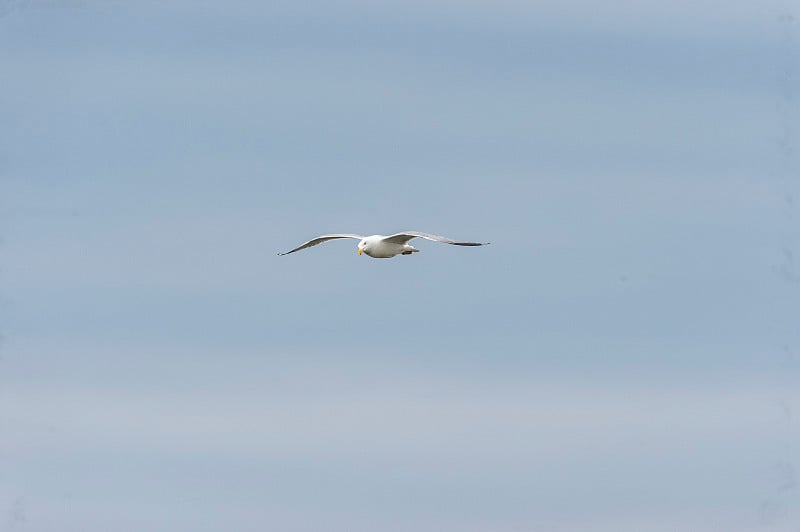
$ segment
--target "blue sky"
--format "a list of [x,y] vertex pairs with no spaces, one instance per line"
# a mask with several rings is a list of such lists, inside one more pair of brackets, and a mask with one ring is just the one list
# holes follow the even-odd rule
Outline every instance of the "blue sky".
[[[0,530],[587,531],[796,530],[800,523],[798,485],[800,382],[800,249],[797,141],[800,38],[794,5],[777,2],[686,2],[660,6],[631,2],[307,2],[14,2],[0,3],[0,56],[3,67],[0,148]],[[383,261],[358,256],[353,241],[334,242],[283,258],[275,255],[323,232],[389,233],[409,229],[489,242],[487,248],[459,248],[421,241],[419,254]]]

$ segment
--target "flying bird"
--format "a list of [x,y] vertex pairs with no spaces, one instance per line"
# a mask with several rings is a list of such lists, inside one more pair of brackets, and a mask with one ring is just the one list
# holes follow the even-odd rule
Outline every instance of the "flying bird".
[[350,238],[359,240],[358,247],[358,255],[365,254],[374,258],[390,258],[399,254],[408,255],[420,251],[407,243],[412,239],[421,238],[437,242],[460,246],[478,246],[487,245],[487,243],[456,241],[450,238],[414,231],[407,231],[387,236],[380,235],[364,236],[353,234],[329,234],[316,237],[287,252],[277,254],[282,256],[314,246],[328,241],[337,239]]

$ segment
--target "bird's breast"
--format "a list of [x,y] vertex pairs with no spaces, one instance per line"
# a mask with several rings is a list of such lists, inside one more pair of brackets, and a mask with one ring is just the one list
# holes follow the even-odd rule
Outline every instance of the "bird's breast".
[[384,242],[378,242],[364,250],[367,255],[374,258],[390,258],[395,256],[403,251],[403,245]]

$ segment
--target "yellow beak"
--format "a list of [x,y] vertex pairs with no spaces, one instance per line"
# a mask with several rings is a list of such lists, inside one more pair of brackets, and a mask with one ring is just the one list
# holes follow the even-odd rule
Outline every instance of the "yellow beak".
[[363,252],[363,248],[359,248],[358,251],[358,255],[360,256]]

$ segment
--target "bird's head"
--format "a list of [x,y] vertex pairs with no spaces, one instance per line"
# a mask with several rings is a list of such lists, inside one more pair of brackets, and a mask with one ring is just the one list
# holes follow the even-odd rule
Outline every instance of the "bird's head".
[[358,247],[358,251],[357,251],[359,256],[366,250],[367,244],[367,239],[363,239],[359,242]]

